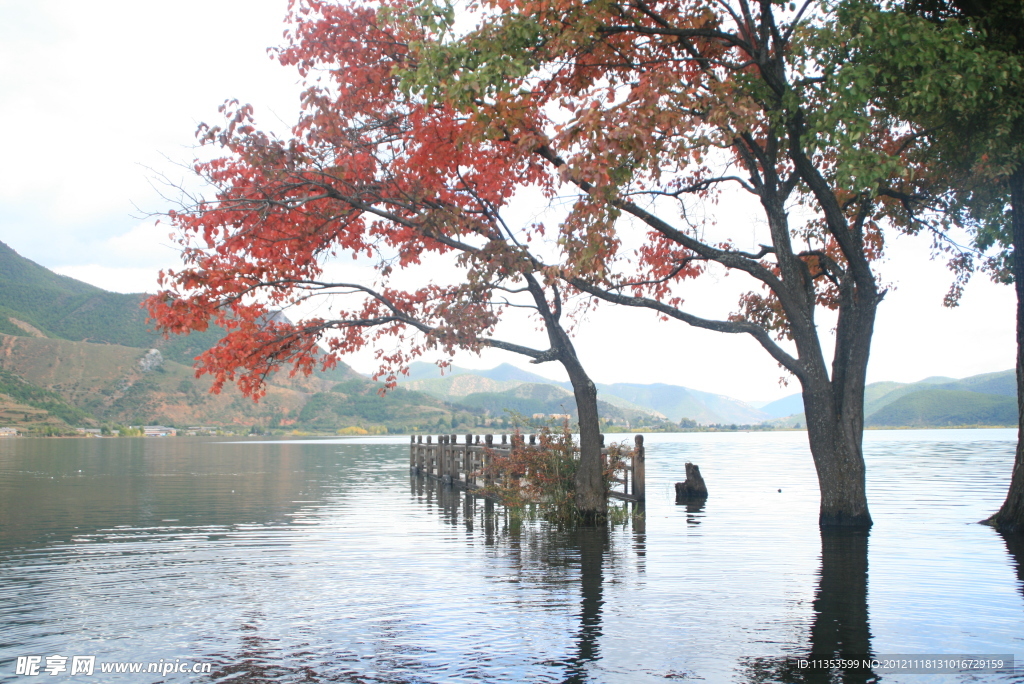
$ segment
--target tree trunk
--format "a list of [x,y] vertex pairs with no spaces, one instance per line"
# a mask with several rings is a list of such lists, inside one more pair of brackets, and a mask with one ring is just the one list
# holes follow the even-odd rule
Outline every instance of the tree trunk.
[[572,369],[573,364],[563,362],[569,373],[577,405],[580,436],[580,459],[576,475],[576,506],[584,522],[591,523],[601,521],[607,515],[607,496],[603,474],[601,435],[597,403],[597,391],[595,385],[578,364]]
[[[868,509],[866,495],[865,466],[862,451],[862,431],[849,431],[850,421],[837,414],[831,383],[821,383],[817,386],[805,388],[803,393],[809,445],[818,477],[820,496],[819,525],[822,529],[838,527],[866,529],[871,527],[872,522]],[[859,407],[847,406],[846,411],[863,413],[863,404]]]
[[836,347],[833,359],[831,377],[826,372],[817,334],[795,336],[801,359],[807,359],[808,374],[802,381],[803,397],[809,444],[818,477],[820,495],[819,526],[825,528],[869,529],[872,524],[866,497],[866,470],[862,450],[864,415],[864,393],[868,360],[879,296],[873,287],[856,288],[851,286],[843,293],[836,331]]
[[1009,179],[1011,202],[1012,242],[1012,269],[1017,299],[1016,324],[1017,358],[1016,364],[1018,415],[1018,439],[1014,465],[1007,497],[999,511],[985,522],[1005,533],[1024,534],[1024,162],[1011,175]]
[[607,496],[603,474],[602,449],[596,387],[580,362],[573,343],[559,321],[561,313],[559,295],[556,288],[555,296],[560,305],[554,310],[549,306],[545,290],[533,274],[524,274],[524,278],[544,321],[553,356],[560,362],[567,373],[572,384],[577,407],[580,438],[580,458],[575,479],[576,488],[575,499],[577,510],[584,523],[596,523],[604,520],[607,513]]

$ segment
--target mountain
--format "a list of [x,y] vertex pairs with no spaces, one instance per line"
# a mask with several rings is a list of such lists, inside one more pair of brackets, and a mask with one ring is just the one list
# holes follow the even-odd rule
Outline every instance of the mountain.
[[735,399],[726,396],[699,391],[680,386],[661,384],[651,384],[647,385],[623,383],[609,385],[598,384],[599,396],[606,395],[618,397],[663,414],[670,420],[677,422],[684,418],[688,418],[702,424],[750,424],[761,423],[769,418],[765,413]]
[[[501,392],[482,392],[469,394],[452,400],[456,405],[472,410],[483,411],[486,415],[505,420],[512,420],[510,413],[516,413],[526,418],[542,415],[548,418],[567,415],[573,420],[578,420],[578,412],[574,396],[569,390],[550,384],[522,383],[515,387]],[[621,406],[599,399],[598,410],[602,420],[611,425],[656,425],[662,423],[665,418],[641,407],[634,407],[625,402]]]
[[6,424],[32,421],[42,425],[77,424],[89,419],[89,415],[76,407],[72,406],[57,393],[37,386],[27,382],[10,371],[0,368],[0,423]]
[[945,389],[925,389],[900,397],[869,416],[864,423],[869,427],[947,427],[970,426],[1011,426],[1017,423],[1017,402],[1015,397],[969,391]]
[[424,362],[413,362],[409,367],[409,375],[400,378],[400,382],[405,383],[428,380],[438,380],[447,381],[451,378],[467,375],[473,375],[489,379],[497,382],[518,383],[552,384],[569,388],[569,383],[556,381],[527,371],[507,363],[500,364],[494,368],[486,370],[468,369],[453,365],[445,368],[442,376],[442,370],[435,364]]
[[447,400],[454,400],[471,394],[503,392],[527,383],[515,380],[501,381],[474,374],[465,374],[450,376],[400,382],[403,388],[420,391]]
[[[597,383],[599,400],[626,413],[636,413],[660,420],[667,419],[677,423],[685,417],[703,424],[723,423],[750,424],[769,420],[769,415],[733,398],[673,385],[661,384],[644,385],[627,383],[607,384]],[[551,380],[506,364],[487,370],[472,370],[455,366],[447,368],[443,377],[436,365],[418,362],[411,364],[409,377],[399,380],[402,386],[461,403],[461,398],[479,392],[502,393],[524,384],[548,385],[571,391],[571,383]]]
[[[865,424],[870,427],[937,427],[979,425],[1016,425],[1016,375],[1014,369],[957,379],[937,375],[914,383],[902,383],[887,381],[868,384],[865,389]],[[761,410],[777,418],[785,418],[786,424],[804,423],[802,395],[794,394],[764,406]]]
[[69,277],[59,275],[19,255],[7,245],[0,241],[0,333],[14,336],[41,337],[119,345],[141,348],[159,348],[166,358],[190,365],[195,356],[215,344],[224,331],[217,329],[164,339],[162,335],[153,331],[147,322],[147,313],[141,306],[147,294],[124,294],[109,292]]
[[768,415],[772,418],[781,418],[796,414],[802,414],[803,410],[803,405],[802,394],[798,393],[797,394],[789,395],[781,399],[764,404],[760,407],[760,411]]
[[[229,383],[220,394],[210,395],[211,379],[196,377],[191,365],[194,357],[217,342],[223,331],[215,329],[199,334],[165,339],[149,327],[141,304],[147,295],[113,293],[49,271],[0,242],[0,420],[6,425],[34,428],[126,424],[154,424],[224,426],[293,426],[303,428],[332,429],[351,427],[398,431],[435,426],[440,420],[450,426],[457,409],[436,398],[415,392],[395,391],[380,397],[377,386],[342,363],[333,370],[290,378],[286,372],[269,377],[266,396],[255,404]],[[459,409],[465,420],[480,422],[484,416]]]
[[[24,426],[48,427],[97,425],[101,423],[261,426],[331,429],[352,427],[395,431],[492,425],[510,409],[526,415],[576,414],[570,386],[506,364],[485,371],[450,367],[443,376],[434,364],[414,363],[399,389],[380,397],[378,386],[341,363],[334,371],[292,378],[282,372],[268,379],[267,394],[257,405],[229,385],[218,395],[209,395],[210,379],[194,377],[192,358],[217,342],[222,329],[165,340],[150,328],[141,305],[147,295],[113,293],[49,271],[0,242],[0,422]],[[867,426],[1015,425],[1015,372],[1006,371],[956,379],[937,375],[916,383],[874,382],[864,392]],[[731,398],[672,384],[597,384],[601,417],[614,424],[651,425],[687,418],[705,424],[752,424],[787,415],[786,423],[803,422],[801,397],[798,393],[757,408]]]
[[334,386],[330,391],[318,393],[309,398],[298,415],[297,423],[311,428],[336,429],[341,422],[356,425],[361,421],[396,429],[406,426],[434,426],[439,423],[447,431],[455,411],[447,403],[419,392],[396,388],[380,396],[377,385],[357,379],[352,379]]

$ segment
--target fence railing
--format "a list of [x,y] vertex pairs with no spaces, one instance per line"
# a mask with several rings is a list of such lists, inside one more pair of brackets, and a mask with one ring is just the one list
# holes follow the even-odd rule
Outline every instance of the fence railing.
[[[410,449],[410,472],[416,475],[438,479],[448,484],[469,490],[481,488],[492,483],[492,459],[497,456],[508,456],[513,447],[513,439],[523,440],[522,448],[541,448],[537,442],[537,435],[500,435],[499,443],[492,434],[482,435],[467,434],[461,444],[458,435],[451,435],[434,436],[412,435]],[[643,435],[635,435],[633,448],[620,453],[624,464],[614,474],[613,483],[622,486],[621,490],[614,488],[609,492],[609,496],[625,500],[641,502],[645,500],[645,452]],[[608,448],[602,447],[602,457],[606,459],[609,452]]]

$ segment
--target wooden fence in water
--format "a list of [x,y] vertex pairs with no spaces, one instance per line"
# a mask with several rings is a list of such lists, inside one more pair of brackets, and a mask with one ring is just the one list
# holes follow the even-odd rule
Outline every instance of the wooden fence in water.
[[[513,447],[512,440],[519,439],[523,441],[522,448],[533,449],[541,448],[537,443],[537,435],[519,436],[500,435],[501,443],[495,443],[493,434],[483,435],[483,444],[480,435],[466,435],[463,443],[459,444],[458,435],[439,435],[435,443],[432,436],[412,436],[410,448],[410,472],[415,475],[437,479],[454,486],[468,490],[478,489],[490,484],[492,458],[508,456]],[[609,492],[609,496],[628,501],[641,502],[645,501],[645,456],[644,439],[642,435],[636,435],[634,448],[620,453],[625,465],[614,474],[613,485],[621,485],[621,490],[614,488]],[[602,458],[607,459],[609,449],[602,448]]]

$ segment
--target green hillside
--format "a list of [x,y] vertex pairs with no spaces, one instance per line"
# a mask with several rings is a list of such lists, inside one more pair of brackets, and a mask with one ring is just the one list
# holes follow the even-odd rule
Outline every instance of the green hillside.
[[142,348],[159,348],[167,358],[191,365],[193,358],[216,343],[223,333],[218,329],[191,335],[173,337],[167,340],[153,331],[147,321],[147,313],[141,306],[146,294],[124,294],[109,292],[69,277],[59,275],[19,255],[7,245],[0,241],[0,333],[19,336],[31,335],[10,319],[26,323],[36,328],[47,337],[76,341],[85,341]]
[[924,389],[898,398],[867,417],[866,427],[945,427],[968,426],[1012,426],[1017,424],[1017,403],[1015,397],[951,389]]
[[[1010,370],[973,376],[959,380],[945,377],[933,377],[917,382],[908,384],[892,383],[873,383],[867,387],[865,405],[865,416],[870,416],[877,413],[887,406],[901,399],[923,391],[941,390],[1016,397],[1016,380],[1015,371]],[[973,424],[968,421],[962,424]],[[878,391],[884,388],[888,391]]]
[[41,410],[69,425],[76,426],[92,422],[91,417],[84,411],[67,403],[62,396],[57,393],[31,384],[7,370],[0,368],[0,395],[4,395],[9,398],[11,402]]
[[[579,417],[574,396],[567,390],[550,384],[526,383],[502,392],[482,392],[452,398],[453,402],[469,411],[477,411],[499,419],[508,419],[510,413],[517,413],[528,419],[537,414],[550,415],[569,415],[573,421]],[[663,419],[644,408],[632,408],[628,405],[618,406],[599,399],[598,409],[601,419],[613,425],[659,425]]]
[[471,394],[503,392],[527,383],[514,380],[500,381],[474,374],[459,374],[457,375],[447,375],[442,378],[419,379],[401,382],[401,387],[425,393],[435,397],[451,401],[458,401],[462,398]]
[[304,427],[323,429],[336,429],[340,427],[357,426],[361,427],[384,426],[394,431],[414,427],[433,427],[440,421],[446,430],[450,427],[454,409],[443,401],[420,392],[395,388],[381,397],[378,384],[359,380],[350,380],[334,386],[329,392],[323,392],[313,395],[303,407],[298,416],[298,423]]
[[[748,405],[726,396],[694,390],[676,385],[619,383],[615,384],[597,384],[599,400],[616,408],[622,421],[627,415],[646,416],[643,420],[661,420],[665,418],[676,422],[685,417],[704,423],[759,423],[772,417]],[[421,362],[411,363],[409,376],[400,379],[402,385],[453,401],[462,401],[461,397],[479,393],[502,393],[520,385],[533,384],[558,387],[571,393],[571,383],[551,380],[504,363],[490,370],[474,370],[453,366],[447,369],[443,378],[436,365]],[[514,402],[522,399],[513,395]]]
[[[84,425],[96,420],[105,423],[282,427],[336,429],[354,426],[391,429],[451,427],[456,416],[470,426],[483,422],[483,412],[456,408],[438,398],[400,389],[378,396],[378,387],[342,363],[332,371],[289,377],[286,371],[269,377],[266,397],[256,404],[229,385],[219,395],[209,395],[210,379],[194,377],[193,358],[216,343],[224,331],[218,330],[166,339],[151,330],[141,305],[147,295],[113,293],[55,273],[23,257],[0,242],[0,408],[0,415],[6,423],[28,426],[61,424]],[[139,362],[155,347],[163,358],[152,368]]]
[[502,416],[506,409],[529,417],[535,413],[554,414],[576,414],[575,398],[566,390],[552,385],[535,383],[527,383],[502,392],[483,392],[471,394],[458,399],[459,405],[472,409],[482,410],[492,415]]
[[396,389],[381,397],[377,386],[345,367],[290,379],[285,372],[269,377],[266,395],[257,403],[243,396],[233,385],[227,385],[220,394],[209,394],[210,378],[196,378],[191,367],[169,360],[156,364],[139,363],[152,355],[147,350],[115,345],[42,338],[0,335],[0,423],[24,428],[48,425],[135,424],[167,424],[181,427],[199,425],[237,428],[334,430],[356,426],[372,430],[381,428],[392,431],[449,429],[455,424],[471,427],[485,423],[482,412],[468,410],[418,392]]
[[[869,427],[941,427],[955,425],[1016,425],[1017,418],[1016,409],[1007,414],[1005,406],[1016,405],[1016,374],[1014,369],[956,379],[937,375],[914,383],[883,382],[871,383],[865,389],[865,424]],[[786,425],[803,425],[805,421],[800,395],[796,394],[763,407],[767,412],[777,408],[794,408],[801,412],[793,412],[777,422]]]
[[973,376],[963,379],[935,385],[935,389],[955,389],[981,393],[1015,397],[1017,392],[1016,373],[1013,369],[1000,372],[990,373]]
[[598,384],[599,392],[604,396],[612,395],[660,413],[677,422],[683,418],[688,418],[704,424],[728,423],[754,424],[767,420],[769,416],[761,411],[730,397],[673,385],[659,383],[651,384],[615,383],[617,384]]

